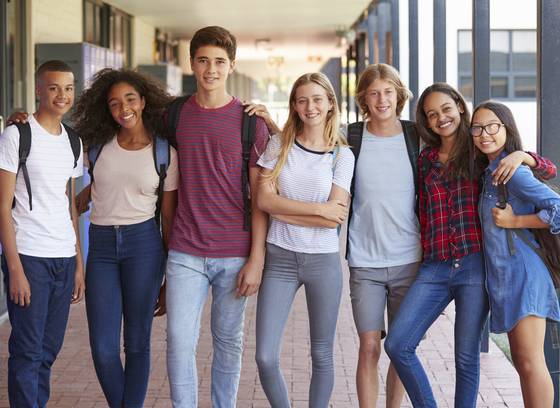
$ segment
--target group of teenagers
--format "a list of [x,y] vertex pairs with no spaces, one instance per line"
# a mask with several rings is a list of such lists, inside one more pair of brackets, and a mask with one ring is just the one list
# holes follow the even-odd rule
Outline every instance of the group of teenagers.
[[[360,407],[376,407],[379,390],[378,364],[382,338],[391,363],[387,376],[387,407],[399,407],[406,391],[415,407],[437,407],[428,378],[415,352],[424,335],[453,299],[456,308],[455,327],[456,407],[475,407],[478,393],[482,332],[490,310],[490,331],[507,332],[526,407],[552,407],[553,387],[543,354],[546,320],[560,322],[558,302],[550,274],[536,253],[513,233],[517,254],[509,253],[505,228],[522,228],[534,244],[530,228],[549,228],[554,234],[560,232],[560,197],[536,177],[554,178],[557,168],[547,160],[524,150],[511,110],[499,102],[487,101],[474,108],[472,119],[463,96],[444,82],[426,88],[418,101],[415,122],[398,119],[411,95],[394,67],[374,63],[360,75],[356,98],[365,122],[359,125],[359,148],[348,145],[355,125],[340,127],[336,95],[327,77],[319,73],[303,74],[292,86],[287,124],[280,131],[263,105],[243,103],[226,92],[226,79],[235,67],[236,39],[228,30],[216,26],[199,29],[190,42],[190,61],[199,89],[181,108],[161,202],[161,224],[154,218],[160,180],[154,165],[153,145],[156,137],[171,138],[165,122],[173,98],[157,80],[132,68],[100,70],[76,101],[70,121],[84,144],[76,164],[62,119],[74,102],[74,77],[68,65],[56,60],[41,65],[36,74],[39,109],[31,116],[16,112],[10,119],[30,123],[33,144],[26,162],[34,206],[19,167],[19,134],[17,126],[8,126],[0,138],[0,234],[2,261],[12,333],[9,340],[8,385],[10,407],[46,407],[51,367],[61,349],[70,306],[85,297],[92,357],[99,382],[110,407],[142,408],[150,374],[150,340],[153,316],[167,314],[167,368],[173,407],[197,407],[198,380],[195,356],[203,305],[212,287],[211,326],[213,345],[211,398],[214,408],[235,408],[241,369],[244,317],[247,297],[257,293],[256,358],[261,384],[272,408],[290,408],[290,397],[279,365],[282,337],[296,292],[304,285],[308,309],[312,370],[309,391],[309,408],[328,408],[335,380],[333,349],[343,282],[337,229],[349,216],[347,252],[353,313],[360,341],[356,381]],[[257,116],[256,134],[249,161],[248,187],[242,181],[241,125],[244,111]],[[82,163],[89,167],[88,150],[98,147],[92,182],[73,198],[66,182],[82,175]],[[90,208],[89,250],[85,277],[78,232],[77,216]],[[244,231],[244,191],[250,187],[251,231]],[[507,208],[498,208],[498,186],[507,182]],[[125,362],[121,362],[121,326],[123,330]]]

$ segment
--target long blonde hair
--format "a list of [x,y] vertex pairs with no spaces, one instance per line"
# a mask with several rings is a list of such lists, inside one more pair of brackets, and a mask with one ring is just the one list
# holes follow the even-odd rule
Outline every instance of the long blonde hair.
[[[288,119],[282,131],[279,135],[281,142],[281,146],[277,155],[278,159],[277,164],[271,174],[264,178],[263,184],[271,183],[275,183],[281,171],[287,160],[290,151],[295,141],[296,136],[302,133],[304,124],[294,106],[296,99],[296,92],[298,87],[312,83],[318,84],[325,90],[327,98],[332,103],[333,107],[327,114],[324,134],[324,138],[326,142],[326,154],[336,145],[340,147],[348,145],[345,139],[339,135],[339,111],[336,96],[332,85],[327,77],[321,73],[309,73],[301,76],[294,83],[289,100],[289,114]],[[340,148],[337,154],[333,161],[333,166],[337,162],[340,155]]]

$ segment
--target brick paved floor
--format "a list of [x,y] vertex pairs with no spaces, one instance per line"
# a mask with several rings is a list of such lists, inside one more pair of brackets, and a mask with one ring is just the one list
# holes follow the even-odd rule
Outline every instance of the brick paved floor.
[[[51,398],[48,407],[73,407],[86,408],[107,406],[94,372],[89,346],[84,303],[72,307],[70,318],[63,348],[53,367]],[[307,314],[304,291],[300,290],[295,300],[285,333],[282,351],[281,365],[293,403],[293,408],[307,408],[307,398],[310,375],[310,365]],[[453,336],[454,309],[453,303],[428,331],[428,338],[421,343],[418,353],[429,376],[439,407],[454,407],[454,369]],[[336,377],[331,408],[343,408],[358,407],[355,385],[355,371],[357,362],[358,340],[353,322],[348,291],[348,270],[344,266],[345,284],[338,324],[335,353]],[[481,382],[477,407],[500,407],[519,408],[523,407],[517,374],[502,352],[490,340],[490,353],[481,356]],[[254,357],[255,349],[255,319],[256,297],[249,299],[246,312],[245,343],[242,372],[237,406],[243,408],[270,407],[260,386]],[[166,318],[157,318],[154,323],[152,341],[152,369],[145,406],[157,408],[171,407],[165,362]],[[202,318],[202,326],[197,353],[199,381],[199,408],[210,408],[210,372],[212,355],[208,300]],[[7,342],[10,331],[9,321],[4,321],[0,326],[0,407],[8,407],[7,386]],[[380,364],[381,387],[378,407],[385,407],[385,378],[389,359],[383,354]],[[412,407],[406,397],[401,407]]]

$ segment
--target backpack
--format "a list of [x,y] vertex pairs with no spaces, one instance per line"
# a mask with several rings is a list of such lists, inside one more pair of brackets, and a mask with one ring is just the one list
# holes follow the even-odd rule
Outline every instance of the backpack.
[[[29,122],[26,123],[17,122],[13,123],[18,129],[20,137],[19,150],[19,157],[18,168],[16,174],[18,174],[20,169],[22,170],[29,198],[29,203],[30,211],[32,211],[32,193],[31,186],[27,169],[26,162],[30,152],[32,139],[31,132],[31,128]],[[76,168],[81,152],[81,147],[80,138],[74,130],[63,122],[61,122],[65,129],[68,135],[74,157],[74,168]],[[69,199],[71,204],[72,194],[72,184],[70,181],[69,186]],[[13,209],[15,206],[15,196],[12,207]]]
[[[158,228],[160,227],[161,206],[163,195],[164,181],[167,175],[167,170],[170,163],[170,141],[156,134],[153,144],[154,165],[159,178],[158,193],[156,204],[155,218]],[[98,145],[91,147],[88,151],[88,158],[90,165],[88,171],[90,178],[92,184],[94,180],[93,172],[95,164],[104,145]]]
[[[405,142],[410,162],[413,170],[416,196],[415,212],[419,217],[419,182],[418,178],[420,145],[420,138],[416,131],[415,123],[412,121],[400,120],[403,130]],[[350,147],[355,157],[354,171],[351,183],[350,192],[352,197],[354,197],[355,189],[355,179],[358,159],[359,157],[364,127],[364,120],[348,125],[348,131],[347,136]],[[353,205],[351,204],[349,210],[348,221],[349,226],[353,213]],[[348,257],[349,249],[349,234],[347,234],[346,257]],[[424,170],[426,175],[429,168]]]
[[[556,289],[560,287],[560,234],[552,234],[548,228],[536,228],[532,229],[535,240],[541,248],[536,247],[523,232],[521,229],[515,228],[512,230],[530,247],[534,250],[541,259],[549,271],[551,277]],[[498,186],[499,208],[505,209],[507,202],[507,187],[502,182]],[[508,246],[511,256],[516,255],[516,251],[513,240],[511,229],[506,229],[506,234]]]
[[[249,186],[249,162],[252,148],[255,140],[257,116],[255,115],[249,116],[245,111],[243,114],[241,138],[242,146],[242,155],[243,159],[241,179],[241,183],[243,191],[244,211],[244,231],[250,231],[250,200],[249,195],[250,191]],[[184,103],[188,100],[191,95],[187,95],[178,98],[173,101],[169,110],[167,122],[167,126],[171,136],[171,142],[176,148],[176,132],[178,125],[181,110]]]

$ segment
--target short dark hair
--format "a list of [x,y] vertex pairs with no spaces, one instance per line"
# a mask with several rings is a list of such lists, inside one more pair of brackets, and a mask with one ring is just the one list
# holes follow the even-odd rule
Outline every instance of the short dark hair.
[[36,73],[36,81],[43,76],[46,72],[68,72],[73,73],[73,72],[69,65],[62,61],[58,60],[51,60],[42,64],[38,69]]
[[217,26],[208,26],[197,31],[190,42],[190,55],[194,60],[196,53],[200,47],[211,45],[223,49],[227,54],[230,61],[234,61],[236,56],[236,50],[237,44],[236,39],[227,29]]

